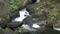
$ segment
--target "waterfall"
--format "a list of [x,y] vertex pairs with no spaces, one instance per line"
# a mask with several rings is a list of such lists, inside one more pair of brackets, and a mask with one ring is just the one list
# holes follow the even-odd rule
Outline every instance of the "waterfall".
[[12,20],[14,23],[14,21],[21,22],[28,16],[30,15],[28,11],[27,11],[25,7],[24,9],[20,10],[19,13],[20,16]]
[[[29,12],[26,10],[26,8],[23,9],[19,11],[19,14],[20,16],[12,20],[12,22],[15,22],[16,21],[16,22],[22,22],[24,19],[30,15]],[[25,23],[21,27],[30,31],[36,31],[36,29],[40,28],[40,26],[39,25],[37,25],[37,23],[36,24],[31,24],[30,26],[29,24],[25,24]],[[32,25],[32,26],[31,26]]]

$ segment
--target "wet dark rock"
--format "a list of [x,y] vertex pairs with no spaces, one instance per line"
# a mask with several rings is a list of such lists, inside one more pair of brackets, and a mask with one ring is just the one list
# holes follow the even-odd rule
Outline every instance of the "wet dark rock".
[[20,16],[18,11],[14,11],[16,12],[12,12],[10,15],[10,20],[14,20],[13,19]]

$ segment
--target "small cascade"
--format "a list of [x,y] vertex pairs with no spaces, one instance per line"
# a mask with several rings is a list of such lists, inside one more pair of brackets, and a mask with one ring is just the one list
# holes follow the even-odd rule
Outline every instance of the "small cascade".
[[60,28],[54,28],[54,30],[60,31]]
[[39,25],[35,24],[30,24],[32,25],[27,24],[23,24],[21,27],[30,31],[36,31],[41,27]]
[[37,31],[35,29],[31,28],[32,27],[27,24],[23,24],[21,27],[30,31]]
[[[24,9],[20,10],[19,13],[20,16],[13,19],[12,22],[21,22],[27,17],[31,15],[29,13],[26,9],[25,7]],[[23,24],[21,27],[30,31],[37,31],[40,27],[37,23],[29,24],[31,25],[24,23]]]
[[20,16],[12,20],[12,22],[18,21],[16,22],[22,22],[26,17],[30,15],[28,11],[25,9],[27,8],[23,9],[20,11],[19,12]]

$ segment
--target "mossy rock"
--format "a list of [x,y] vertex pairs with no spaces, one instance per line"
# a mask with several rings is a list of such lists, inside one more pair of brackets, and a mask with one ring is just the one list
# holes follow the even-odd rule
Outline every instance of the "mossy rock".
[[23,23],[19,22],[18,22],[11,22],[7,24],[7,27],[15,29],[13,28],[16,28],[20,27]]
[[0,34],[20,34],[18,32],[14,31],[9,28],[3,29],[4,28],[0,29]]
[[5,28],[6,27],[8,23],[8,19],[2,18],[0,18],[0,27]]
[[18,28],[18,30],[17,31],[21,34],[29,34],[29,31],[26,29],[22,28]]

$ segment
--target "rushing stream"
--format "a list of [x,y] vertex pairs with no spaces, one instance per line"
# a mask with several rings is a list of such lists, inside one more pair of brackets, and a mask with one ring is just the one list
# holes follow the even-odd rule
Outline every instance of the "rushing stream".
[[20,17],[16,18],[13,20],[12,21],[22,22],[24,18],[25,19],[28,15],[29,17],[29,11],[28,13],[25,7],[23,10],[19,11]]
[[[20,27],[22,27],[30,31],[35,31],[39,28],[40,28],[39,24],[43,24],[41,23],[45,24],[47,23],[43,23],[47,21],[42,21],[39,23],[33,23],[32,26],[28,24],[24,24]],[[26,8],[23,9],[19,11],[20,17],[18,17],[11,21],[13,21],[22,22],[24,19],[30,15],[28,11],[27,12]],[[54,28],[54,30],[56,30],[60,31],[60,29],[58,28]]]
[[[25,7],[23,10],[19,11],[20,17],[18,17],[11,21],[13,21],[22,22],[24,19],[30,15],[28,11],[27,11]],[[22,27],[28,30],[32,31],[36,31],[37,28],[41,28],[40,27],[37,23],[35,24],[35,23],[31,25],[33,26],[31,26],[28,24],[24,24],[20,27]]]
[[54,30],[60,31],[60,28],[54,28]]
[[[27,12],[26,8],[25,8],[19,11],[19,13],[20,17],[18,17],[12,20],[13,22],[17,21],[15,22],[21,22],[27,17],[30,15],[28,11]],[[30,31],[37,31],[35,30],[41,27],[36,23],[37,24],[33,23],[35,24],[32,24],[32,26],[28,24],[23,24],[21,27]],[[40,1],[41,0],[36,0],[35,4],[36,3],[39,3]]]
[[[21,27],[30,31],[38,31],[36,30],[40,29],[41,26],[38,26],[43,23],[43,24],[47,24],[45,22],[47,21],[41,21],[40,23],[36,23],[30,24],[32,25],[26,24],[24,23]],[[25,8],[19,11],[19,13],[20,17],[18,17],[12,20],[13,21],[22,22],[26,17],[30,16],[29,12],[25,9],[27,8]],[[60,31],[60,28],[53,28],[52,32],[53,30],[55,33],[56,29],[58,31]],[[36,3],[37,3],[41,0],[37,0]]]
[[[47,21],[45,20],[46,21],[42,21],[35,23],[30,24],[28,23],[29,24],[23,23],[21,27],[30,31],[30,33],[29,34],[60,34],[60,29],[58,28],[53,28],[53,30],[51,29],[52,30],[48,29],[48,31],[42,31],[42,33],[39,29],[41,28],[40,24],[47,24],[45,22]],[[20,17],[18,17],[11,21],[16,21],[21,22],[26,18],[31,15],[29,13],[26,9],[27,8],[24,9],[20,11],[19,10]],[[38,33],[38,32],[39,32],[40,33]]]

